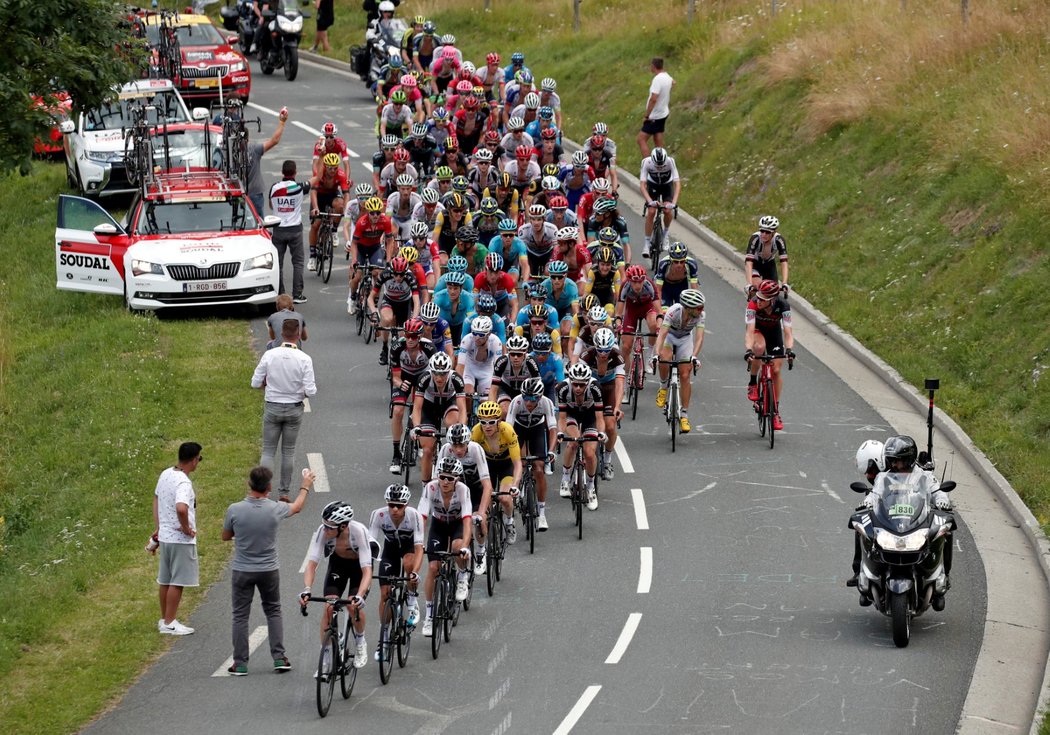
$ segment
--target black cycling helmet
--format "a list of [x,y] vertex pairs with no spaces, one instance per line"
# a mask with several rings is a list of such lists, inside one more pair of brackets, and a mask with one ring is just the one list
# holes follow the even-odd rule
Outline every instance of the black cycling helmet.
[[887,471],[896,472],[910,472],[913,468],[918,455],[917,445],[912,437],[904,435],[890,437],[885,443],[883,453],[883,466]]

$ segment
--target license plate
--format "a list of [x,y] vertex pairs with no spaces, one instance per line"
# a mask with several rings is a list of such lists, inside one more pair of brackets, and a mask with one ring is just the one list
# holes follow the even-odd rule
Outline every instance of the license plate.
[[218,78],[202,78],[190,80],[191,86],[195,86],[197,88],[213,88],[218,86]]
[[226,281],[217,281],[213,282],[192,282],[183,284],[183,292],[188,293],[203,293],[218,292],[227,290],[228,286]]

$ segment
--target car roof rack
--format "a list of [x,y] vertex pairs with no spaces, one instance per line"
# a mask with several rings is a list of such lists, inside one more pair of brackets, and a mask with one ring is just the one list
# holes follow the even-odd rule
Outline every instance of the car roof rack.
[[242,196],[244,191],[239,182],[228,178],[220,171],[195,170],[155,173],[144,187],[144,196],[149,199],[169,200],[188,199],[220,201],[236,196]]

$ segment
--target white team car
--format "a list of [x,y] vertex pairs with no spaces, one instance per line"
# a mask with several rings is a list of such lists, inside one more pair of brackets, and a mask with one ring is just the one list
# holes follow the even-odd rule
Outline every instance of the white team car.
[[135,197],[123,221],[119,223],[93,199],[60,194],[55,238],[57,285],[58,289],[121,295],[130,310],[157,310],[169,307],[233,304],[269,304],[277,300],[279,283],[278,260],[268,229],[281,222],[275,215],[261,219],[239,185],[215,171],[170,172],[158,174]]
[[65,120],[59,126],[62,133],[68,180],[71,187],[88,196],[100,196],[132,192],[136,188],[129,182],[124,162],[125,152],[130,147],[124,133],[133,125],[131,109],[138,104],[146,105],[148,123],[159,128],[170,127],[166,168],[193,167],[208,167],[220,141],[211,138],[209,151],[203,140],[200,124],[192,125],[193,121],[206,122],[209,112],[203,108],[195,109],[192,116],[181,96],[169,79],[146,79],[125,84],[116,95],[99,107],[80,114],[76,120]]

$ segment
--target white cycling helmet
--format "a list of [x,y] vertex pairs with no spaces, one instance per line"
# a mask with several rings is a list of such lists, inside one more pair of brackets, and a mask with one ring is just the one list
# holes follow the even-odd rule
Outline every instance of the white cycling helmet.
[[360,183],[354,188],[355,198],[364,199],[370,198],[375,195],[375,191],[371,184],[365,183]]
[[604,177],[598,177],[592,183],[592,190],[602,193],[608,193],[611,189],[611,183]]
[[540,218],[545,217],[548,211],[546,207],[542,204],[537,203],[530,205],[528,212],[529,217],[533,217]]
[[350,505],[342,501],[332,501],[325,506],[322,510],[322,521],[325,526],[331,528],[337,528],[350,522],[354,516],[354,511]]
[[588,161],[588,157],[586,152],[582,150],[577,150],[572,154],[571,161],[573,165],[580,166],[585,166]]
[[435,323],[440,318],[440,308],[435,302],[428,302],[420,307],[419,315],[421,320],[429,324]]
[[514,335],[507,340],[506,345],[508,352],[527,352],[529,348],[529,341],[523,336]]
[[589,366],[581,361],[578,361],[569,367],[566,374],[570,381],[579,382],[590,380],[592,376],[592,372]]
[[771,215],[761,216],[759,223],[759,229],[762,230],[776,231],[779,227],[779,221],[777,217]]
[[412,224],[410,232],[412,238],[425,238],[429,236],[429,226],[424,222],[417,221]]
[[437,190],[429,187],[423,189],[421,196],[423,203],[428,204],[437,204],[439,200],[439,194]]
[[538,109],[541,103],[540,96],[533,92],[529,92],[524,99],[524,105],[526,109]]
[[697,289],[684,289],[680,295],[680,303],[687,308],[699,308],[704,306],[705,301],[703,293]]
[[450,373],[452,369],[452,362],[446,352],[437,352],[429,359],[429,368],[432,373]]
[[856,455],[856,464],[858,471],[861,475],[866,475],[873,462],[876,472],[881,472],[885,470],[883,459],[884,445],[881,441],[868,439],[858,449]]
[[559,229],[556,234],[556,239],[560,241],[567,240],[575,241],[579,238],[579,231],[577,227],[573,226],[567,226]]
[[600,351],[610,351],[616,344],[616,337],[613,331],[607,327],[603,327],[595,332],[594,337],[594,346]]
[[476,316],[471,323],[471,332],[476,335],[487,336],[492,332],[493,327],[493,323],[491,318],[487,316]]
[[384,495],[385,502],[404,505],[408,503],[411,497],[411,491],[406,485],[400,484],[391,484],[386,489]]
[[606,309],[602,306],[593,306],[587,313],[587,320],[594,323],[604,324],[608,321],[609,315]]
[[394,3],[389,0],[384,0],[379,3],[378,10],[381,13],[394,13],[396,9]]

